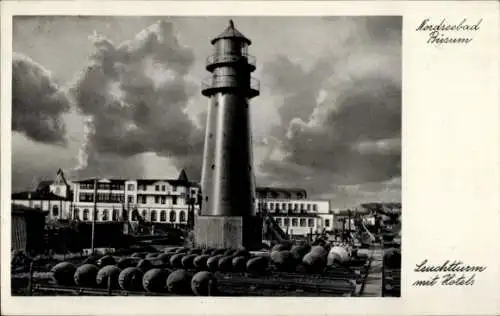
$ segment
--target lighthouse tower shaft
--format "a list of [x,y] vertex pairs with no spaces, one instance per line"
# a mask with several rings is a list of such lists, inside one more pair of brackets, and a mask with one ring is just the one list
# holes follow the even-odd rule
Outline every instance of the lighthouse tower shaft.
[[196,220],[195,229],[196,243],[202,246],[215,247],[237,247],[244,246],[251,249],[255,243],[261,246],[261,226],[255,214],[255,188],[253,172],[251,127],[249,107],[249,100],[259,94],[258,81],[250,77],[255,68],[255,59],[246,52],[251,42],[236,29],[231,21],[229,27],[219,36],[212,40],[214,47],[214,54],[208,57],[206,69],[213,74],[203,82],[202,94],[209,98],[202,175],[202,200],[201,213]]

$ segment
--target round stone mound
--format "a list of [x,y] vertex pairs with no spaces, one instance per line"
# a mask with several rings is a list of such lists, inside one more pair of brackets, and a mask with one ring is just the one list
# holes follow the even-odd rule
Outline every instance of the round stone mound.
[[208,255],[201,255],[194,258],[193,263],[194,267],[199,270],[206,270],[207,268],[207,260],[211,257]]
[[168,291],[175,294],[187,294],[191,293],[191,276],[185,269],[179,269],[172,272],[168,277],[166,283]]
[[153,268],[145,273],[143,277],[143,287],[146,291],[159,293],[165,291],[166,281],[169,273],[168,270],[161,269],[157,268]]
[[52,275],[52,276],[55,282],[60,285],[73,285],[74,283],[74,276],[77,269],[77,267],[73,264],[69,262],[61,262],[57,264],[51,269]]
[[127,291],[137,291],[142,289],[142,286],[143,272],[139,269],[135,267],[130,267],[125,269],[119,274],[119,278],[118,280],[120,288]]
[[324,271],[326,266],[326,262],[324,258],[320,255],[316,253],[310,252],[309,253],[305,255],[302,261],[303,265],[308,273],[321,273]]
[[193,265],[194,259],[199,255],[193,254],[190,254],[183,256],[181,260],[182,267],[185,269],[190,269],[194,268],[194,263]]
[[292,272],[295,270],[297,261],[296,260],[290,251],[277,251],[272,253],[275,254],[271,257],[274,264],[279,271],[286,272]]
[[243,256],[237,256],[232,259],[232,270],[236,272],[245,272],[246,268],[247,258]]
[[147,259],[143,259],[138,262],[136,267],[140,269],[143,273],[153,268],[153,265],[151,261]]
[[217,290],[217,280],[214,275],[210,272],[206,271],[197,272],[193,277],[191,281],[191,289],[194,294],[198,296],[203,296],[214,295]]
[[99,270],[99,269],[96,265],[92,264],[85,264],[79,267],[78,267],[74,275],[75,284],[82,286],[90,287],[95,285],[96,281],[97,274]]
[[220,258],[218,262],[218,271],[223,272],[231,272],[233,266],[232,265],[232,261],[233,257],[231,256],[224,256]]
[[118,280],[121,269],[114,265],[107,265],[99,270],[97,274],[96,280],[96,284],[100,287],[104,287],[107,288],[110,281],[111,289],[115,289],[119,287]]
[[269,260],[265,257],[257,257],[249,260],[246,265],[246,269],[249,274],[254,275],[256,276],[265,274],[268,268],[269,264]]
[[219,264],[219,259],[223,257],[222,255],[216,255],[209,258],[208,259],[206,265],[207,263],[207,269],[212,272],[214,272],[218,270]]
[[179,253],[175,254],[170,258],[170,263],[171,267],[178,269],[182,269],[182,258],[183,258],[185,254]]

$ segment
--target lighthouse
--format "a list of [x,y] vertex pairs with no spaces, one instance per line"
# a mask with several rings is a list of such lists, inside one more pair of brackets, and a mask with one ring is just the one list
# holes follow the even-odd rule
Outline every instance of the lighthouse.
[[248,48],[252,42],[237,30],[231,19],[227,28],[218,36],[212,39],[213,54],[207,58],[206,69],[212,74],[202,82],[202,94],[209,99],[207,118],[201,183],[202,197],[200,214],[195,218],[195,243],[202,247],[231,248],[244,247],[249,249],[261,247],[261,220],[255,212],[255,189],[252,156],[252,141],[249,100],[259,95],[259,82],[250,75],[256,68],[254,58],[248,54]]

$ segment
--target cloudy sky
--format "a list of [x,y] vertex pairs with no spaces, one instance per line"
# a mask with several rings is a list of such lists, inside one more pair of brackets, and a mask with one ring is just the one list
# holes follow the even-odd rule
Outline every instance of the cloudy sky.
[[[31,189],[40,180],[53,178],[58,168],[63,168],[70,179],[99,175],[105,177],[176,177],[180,169],[185,168],[190,178],[199,180],[207,99],[200,94],[200,81],[208,75],[203,65],[212,48],[208,41],[223,31],[228,23],[228,17],[15,17],[13,23],[13,96],[12,101],[13,191]],[[306,188],[316,198],[331,199],[334,207],[349,207],[364,202],[401,200],[401,17],[235,17],[234,21],[237,28],[254,42],[249,51],[257,58],[257,70],[254,74],[261,82],[261,95],[251,101],[254,140],[254,156],[257,184]]]

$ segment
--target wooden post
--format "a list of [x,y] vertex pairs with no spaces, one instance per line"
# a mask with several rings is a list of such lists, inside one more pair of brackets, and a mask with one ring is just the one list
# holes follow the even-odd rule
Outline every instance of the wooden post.
[[30,265],[29,274],[28,293],[28,296],[32,296],[33,290],[33,281],[34,267],[36,259],[35,258],[31,261]]
[[97,179],[95,179],[94,182],[94,205],[92,217],[92,223],[91,242],[91,253],[93,256],[94,252],[95,243],[94,245],[95,234],[95,221],[97,213],[97,190]]
[[112,296],[112,280],[111,276],[108,276],[107,289],[108,296]]

